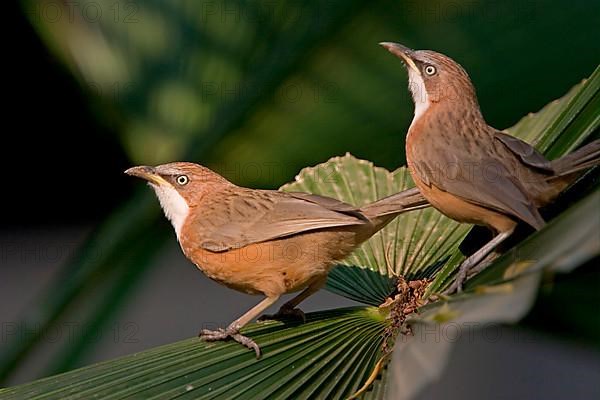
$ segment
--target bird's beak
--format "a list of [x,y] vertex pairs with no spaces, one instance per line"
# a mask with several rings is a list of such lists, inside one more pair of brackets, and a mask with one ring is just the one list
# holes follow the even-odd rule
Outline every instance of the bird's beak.
[[414,51],[407,47],[397,43],[391,42],[381,42],[378,44],[385,48],[391,53],[395,55],[401,59],[407,67],[413,70],[420,75],[420,71],[412,58]]
[[138,177],[148,181],[149,182],[156,185],[163,185],[169,183],[156,172],[155,168],[148,166],[138,166],[127,169],[125,172],[125,174],[132,176]]

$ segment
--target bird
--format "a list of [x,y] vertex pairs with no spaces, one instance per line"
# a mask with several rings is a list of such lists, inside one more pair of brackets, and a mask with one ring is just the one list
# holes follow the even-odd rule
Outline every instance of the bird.
[[270,319],[291,316],[305,318],[298,304],[324,286],[328,272],[335,262],[344,258],[401,213],[430,206],[416,188],[408,189],[359,208],[333,198],[307,193],[252,189],[238,186],[204,166],[187,162],[175,162],[156,166],[138,166],[125,170],[126,174],[144,179],[154,190],[166,217],[170,220],[184,255],[209,278],[228,287],[244,293],[265,296],[263,300],[225,328],[214,330],[202,329],[199,336],[207,341],[227,340],[231,339],[255,351],[257,359],[261,356],[260,347],[252,339],[241,334],[240,329],[277,301],[281,295],[302,290],[302,292],[284,304],[274,316],[265,316]]
[[595,140],[573,152],[555,160],[549,160],[528,143],[488,125],[483,117],[472,82],[464,68],[448,56],[431,50],[413,50],[401,44],[381,41],[382,46],[402,61],[408,72],[409,88],[414,104],[414,115],[406,136],[405,149],[407,164],[416,186],[433,207],[450,218],[460,222],[488,227],[495,234],[490,241],[463,261],[459,267],[456,278],[444,294],[450,294],[462,291],[462,287],[467,278],[483,270],[489,264],[492,252],[513,233],[518,223],[524,223],[539,231],[545,223],[538,209],[550,203],[586,170],[600,163],[600,139]]

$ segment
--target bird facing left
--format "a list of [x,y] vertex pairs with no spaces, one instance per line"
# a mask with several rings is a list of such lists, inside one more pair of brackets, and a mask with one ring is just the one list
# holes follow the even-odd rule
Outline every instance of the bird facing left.
[[410,189],[387,197],[359,208],[332,198],[312,194],[252,189],[237,186],[206,167],[186,162],[175,162],[154,167],[140,166],[127,169],[126,174],[145,179],[155,191],[165,215],[171,221],[184,255],[210,278],[228,287],[246,293],[266,296],[261,302],[223,329],[201,331],[199,336],[208,341],[232,339],[256,352],[258,358],[261,353],[260,348],[252,339],[241,334],[240,329],[277,301],[282,294],[304,290],[285,304],[271,318],[287,316],[305,317],[297,307],[299,303],[320,289],[325,283],[329,270],[335,262],[341,260],[401,213],[429,206],[417,189]]

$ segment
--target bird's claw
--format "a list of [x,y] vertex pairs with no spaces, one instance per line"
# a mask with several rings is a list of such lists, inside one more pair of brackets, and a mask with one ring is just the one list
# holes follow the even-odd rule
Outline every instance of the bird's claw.
[[456,293],[457,294],[461,293],[463,290],[463,285],[467,278],[467,271],[462,272],[462,268],[458,273],[454,281],[442,294],[446,296],[448,296]]
[[257,360],[261,356],[261,352],[260,348],[255,341],[250,338],[239,333],[239,329],[229,328],[219,328],[218,330],[214,330],[202,329],[199,334],[200,338],[208,342],[213,341],[219,341],[231,339],[250,349],[255,351],[256,356]]
[[457,294],[462,292],[462,287],[463,283],[458,281],[458,277],[443,293],[442,291],[442,295],[447,296],[457,293]]
[[455,279],[448,289],[441,294],[448,296],[454,294],[460,294],[463,290],[463,286],[466,281],[477,274],[485,269],[491,262],[495,257],[489,257],[479,262],[474,262],[468,258],[460,265],[459,270]]
[[456,277],[453,283],[441,294],[448,296],[454,294],[458,294],[462,292],[464,283],[467,281],[469,272],[477,265],[473,265],[470,259],[466,259],[460,266]]
[[260,322],[271,320],[278,320],[290,318],[301,320],[304,324],[306,322],[306,318],[305,314],[301,309],[292,307],[288,307],[282,306],[276,314],[266,314],[261,316],[258,320]]

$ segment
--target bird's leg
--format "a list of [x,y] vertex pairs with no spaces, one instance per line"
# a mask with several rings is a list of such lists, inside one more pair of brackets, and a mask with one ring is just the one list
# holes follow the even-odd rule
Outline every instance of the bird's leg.
[[500,256],[500,253],[495,250],[493,250],[483,259],[476,265],[469,270],[466,278],[467,280],[476,275],[484,270],[495,260]]
[[276,302],[279,298],[279,296],[273,296],[271,297],[267,297],[243,315],[234,321],[225,328],[220,328],[217,330],[202,329],[199,334],[199,337],[206,341],[215,341],[226,340],[230,338],[246,347],[255,351],[257,359],[261,354],[260,348],[251,338],[244,336],[239,333],[240,329],[260,314],[267,308]]
[[482,263],[479,265],[481,261],[485,259],[496,247],[510,236],[514,232],[514,227],[511,229],[500,233],[480,249],[462,262],[455,280],[449,288],[444,293],[445,295],[449,295],[455,292],[462,292],[462,287],[470,271],[480,272],[487,267],[490,263]]
[[296,308],[301,302],[315,293],[325,284],[327,276],[325,275],[312,282],[311,284],[299,294],[281,306],[276,314],[269,315],[265,314],[259,318],[259,321],[276,320],[288,317],[296,318],[302,320],[302,322],[306,322],[306,318],[304,313],[300,308]]

